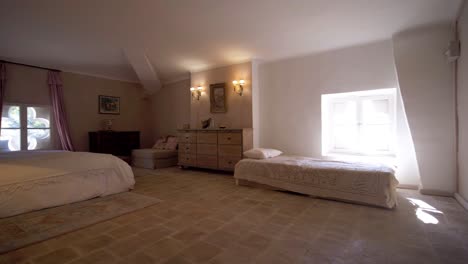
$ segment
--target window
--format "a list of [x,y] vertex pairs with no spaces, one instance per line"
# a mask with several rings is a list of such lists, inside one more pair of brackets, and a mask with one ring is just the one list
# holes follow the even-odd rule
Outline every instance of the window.
[[45,149],[51,149],[50,107],[42,106],[23,105],[17,104],[5,104],[3,108],[0,135],[0,152],[11,151]]
[[374,156],[391,156],[395,154],[396,120],[395,103],[396,89],[381,89],[361,92],[330,94],[322,95],[322,153],[324,156],[336,154],[344,154]]

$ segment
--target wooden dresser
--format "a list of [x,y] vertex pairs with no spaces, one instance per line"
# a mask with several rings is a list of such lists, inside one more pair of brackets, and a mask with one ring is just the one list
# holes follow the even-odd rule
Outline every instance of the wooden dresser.
[[236,163],[242,159],[243,152],[252,148],[253,144],[252,129],[191,129],[187,130],[178,130],[179,144],[179,160],[178,165],[186,167],[196,167],[229,171],[233,171]]
[[112,154],[116,156],[127,157],[131,156],[131,150],[140,148],[140,131],[97,131],[95,132],[89,132],[89,152]]

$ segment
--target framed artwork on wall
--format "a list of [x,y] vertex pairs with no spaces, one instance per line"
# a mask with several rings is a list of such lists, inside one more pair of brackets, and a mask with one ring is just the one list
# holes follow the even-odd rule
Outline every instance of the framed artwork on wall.
[[213,113],[223,113],[227,112],[226,104],[226,100],[225,83],[218,83],[216,84],[210,84],[210,112]]
[[98,104],[99,110],[99,114],[110,114],[119,115],[120,113],[120,97],[108,96],[103,95],[99,95],[99,100]]

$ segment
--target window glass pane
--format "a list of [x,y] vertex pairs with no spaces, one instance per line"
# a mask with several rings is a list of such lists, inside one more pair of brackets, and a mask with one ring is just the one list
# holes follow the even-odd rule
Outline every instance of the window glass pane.
[[4,105],[2,113],[2,117],[1,128],[20,128],[20,107],[18,106]]
[[21,148],[21,134],[20,129],[5,129],[5,128],[0,130],[0,152],[11,151],[19,151]]
[[390,101],[387,99],[379,99],[371,100],[373,99],[363,100],[362,110],[363,122],[367,124],[387,124],[391,122],[390,109]]
[[347,124],[345,125],[353,124],[357,123],[357,103],[354,101],[347,101],[343,102],[337,102],[333,103],[333,109],[332,122],[335,124]]
[[49,149],[51,148],[51,146],[50,129],[28,129],[27,134],[28,150]]
[[395,107],[394,98],[396,89],[382,89],[348,93],[343,93],[322,95],[322,154],[326,155],[334,152],[342,154],[387,155],[393,154],[395,141],[396,137],[395,132]]
[[390,151],[390,148],[392,140],[392,131],[390,125],[364,125],[361,129],[361,145],[363,152],[368,153],[372,153]]
[[48,107],[40,107],[34,106],[36,107],[27,107],[27,127],[30,128],[50,128],[50,111]]
[[335,125],[332,129],[332,136],[333,144],[332,142],[333,149],[338,150],[355,150],[358,144],[358,130],[357,126],[353,125]]

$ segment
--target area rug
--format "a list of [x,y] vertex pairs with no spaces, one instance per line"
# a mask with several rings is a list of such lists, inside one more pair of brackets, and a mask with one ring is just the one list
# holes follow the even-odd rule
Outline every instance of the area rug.
[[16,249],[85,227],[100,222],[158,203],[161,200],[132,192],[125,192],[108,196],[51,208],[19,215],[7,218],[0,219],[0,254]]

